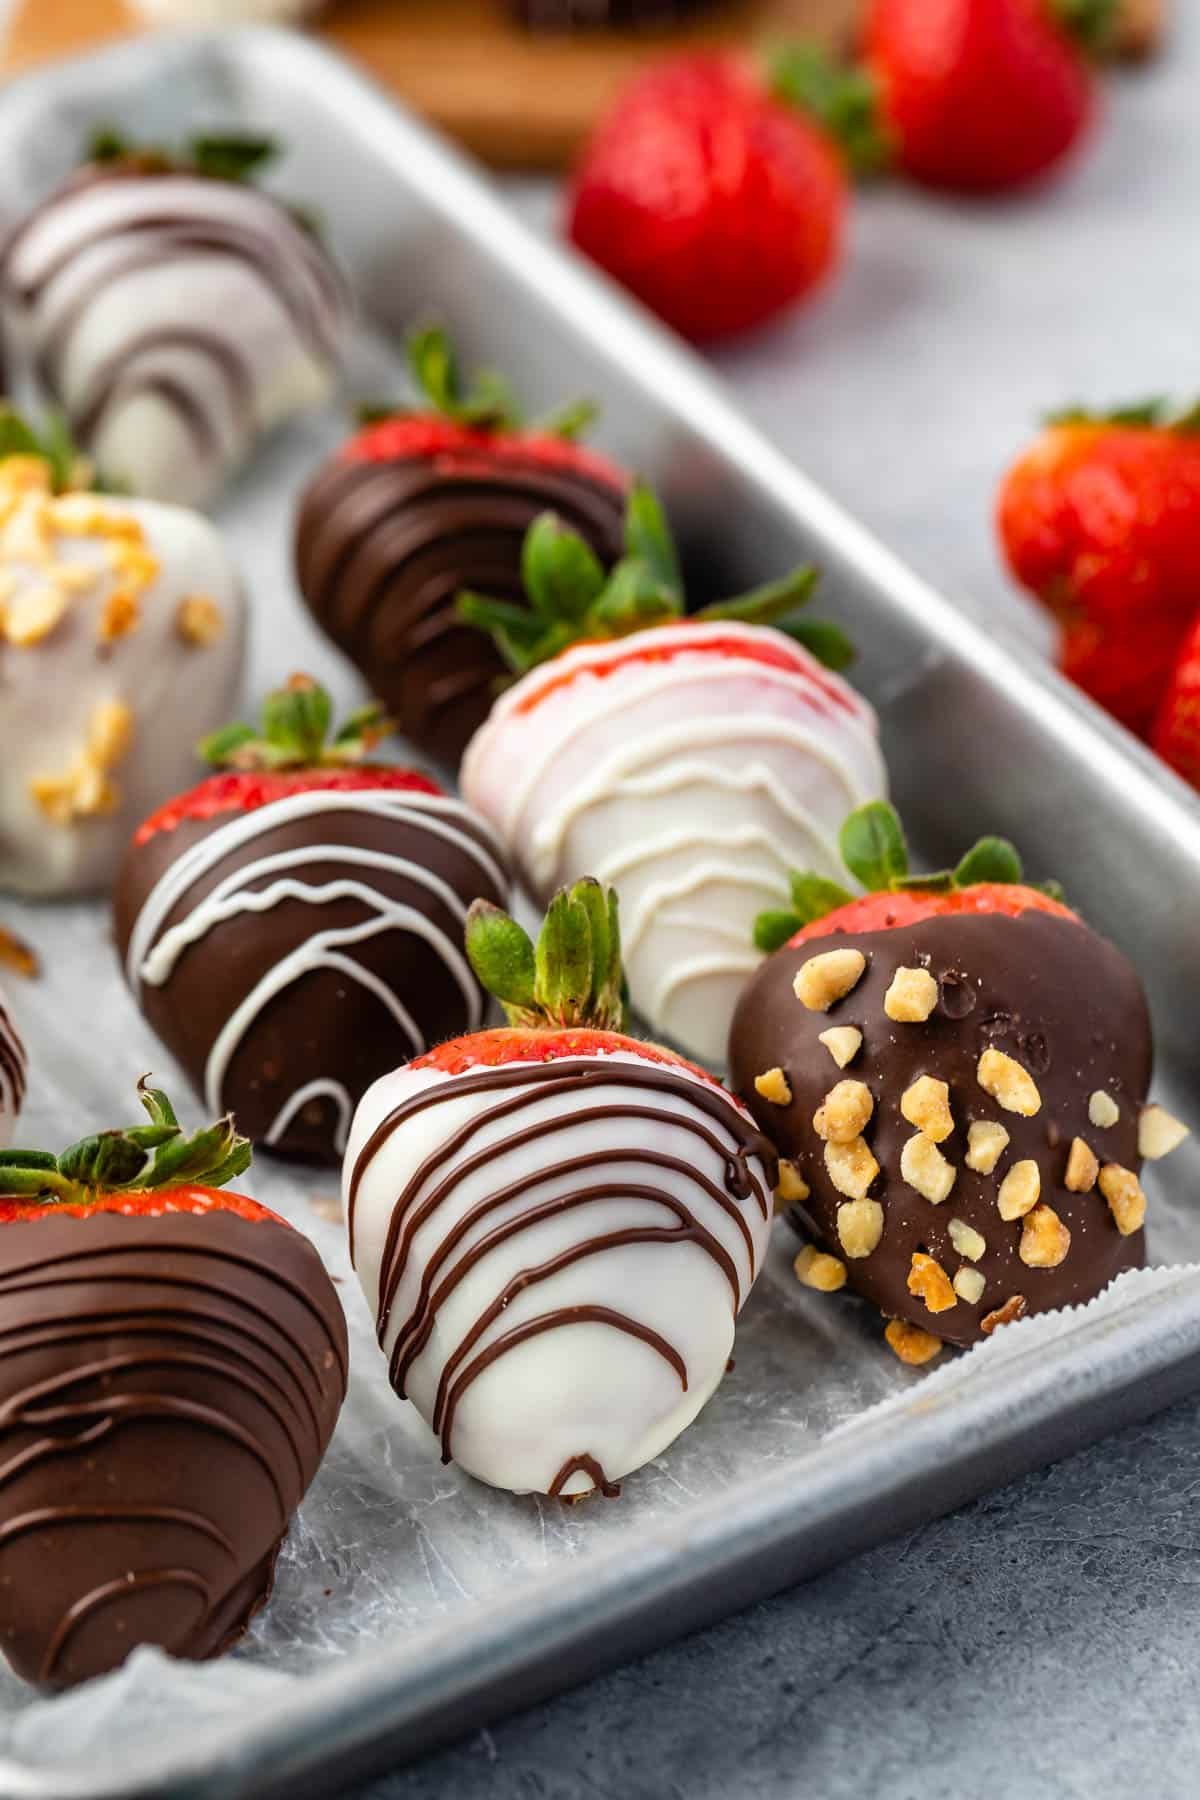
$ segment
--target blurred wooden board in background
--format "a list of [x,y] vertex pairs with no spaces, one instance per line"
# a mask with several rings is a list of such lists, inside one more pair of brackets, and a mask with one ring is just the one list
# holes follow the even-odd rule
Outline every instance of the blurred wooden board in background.
[[[672,47],[735,43],[743,46],[800,33],[840,46],[851,40],[862,0],[720,0],[687,26],[665,31],[533,36],[512,23],[503,0],[339,0],[313,28],[317,36],[357,60],[412,107],[497,168],[557,168],[567,163],[609,99],[642,63]],[[7,75],[47,58],[90,47],[139,28],[138,17],[124,0],[19,0],[0,60]],[[1149,54],[1162,31],[1165,0],[1124,0],[1123,51],[1132,56]]]

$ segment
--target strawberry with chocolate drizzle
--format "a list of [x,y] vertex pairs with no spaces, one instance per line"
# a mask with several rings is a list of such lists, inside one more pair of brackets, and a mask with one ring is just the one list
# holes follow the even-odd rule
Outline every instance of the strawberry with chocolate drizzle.
[[344,1190],[351,1251],[397,1393],[410,1399],[441,1440],[443,1456],[494,1486],[574,1499],[595,1490],[612,1495],[619,1479],[658,1455],[694,1420],[726,1372],[737,1316],[761,1267],[771,1223],[774,1155],[744,1107],[705,1072],[668,1051],[625,1036],[616,895],[587,878],[553,898],[536,946],[516,923],[485,901],[471,907],[467,950],[478,976],[503,1003],[511,1025],[450,1041],[377,1081],[357,1110],[345,1163]]
[[847,810],[886,791],[873,710],[835,673],[853,654],[839,629],[801,615],[817,579],[812,569],[798,568],[763,588],[684,617],[686,601],[679,562],[661,507],[648,488],[636,486],[627,507],[625,556],[608,577],[581,541],[552,516],[531,526],[523,557],[531,610],[470,594],[460,602],[464,618],[491,631],[519,681],[502,695],[463,759],[462,792],[495,826],[542,903],[562,884],[590,871],[621,893],[632,1003],[653,1029],[708,1064],[723,1060],[733,1005],[759,960],[750,940],[754,917],[787,897],[789,867],[810,862],[831,879],[845,879],[835,836]]
[[116,887],[115,934],[131,988],[149,1020],[215,1110],[233,1107],[250,1136],[280,1153],[330,1162],[339,1160],[354,1106],[378,1075],[442,1037],[482,1024],[485,997],[460,948],[468,904],[479,894],[500,903],[509,893],[503,855],[487,826],[424,774],[371,760],[390,724],[377,706],[360,710],[332,738],[330,697],[308,677],[298,676],[265,701],[262,731],[243,725],[218,733],[201,748],[216,772],[148,818],[136,833]]
[[759,919],[758,944],[772,953],[741,998],[730,1033],[731,1081],[782,1153],[781,1190],[815,1241],[797,1260],[800,1279],[828,1290],[848,1283],[889,1317],[888,1340],[904,1361],[924,1361],[945,1342],[966,1346],[1013,1318],[1091,1299],[1117,1274],[1144,1262],[1142,1160],[1172,1149],[1185,1133],[1160,1107],[1146,1105],[1152,1058],[1150,1023],[1138,976],[1126,958],[1067,907],[1058,891],[1025,884],[1018,854],[1006,840],[985,837],[951,871],[910,876],[904,833],[893,810],[880,802],[852,813],[841,832],[843,859],[869,892],[857,899],[815,875],[794,877],[791,909]]
[[224,1186],[246,1170],[251,1149],[229,1117],[186,1137],[165,1094],[138,1084],[148,1124],[89,1136],[59,1155],[0,1151],[0,1643],[18,1674],[63,1687],[113,1668],[142,1643],[194,1660],[216,1655],[239,1637],[269,1596],[279,1546],[328,1446],[346,1389],[347,1335],[341,1304],[313,1246],[276,1214]]
[[584,404],[526,424],[506,383],[487,371],[466,386],[445,333],[428,327],[409,340],[409,366],[424,403],[417,410],[384,416],[365,426],[318,473],[301,498],[296,537],[296,564],[301,590],[316,619],[386,703],[407,737],[453,768],[471,734],[486,716],[503,664],[487,637],[467,630],[454,611],[460,588],[483,588],[524,609],[521,552],[525,529],[548,507],[579,532],[604,566],[616,561],[621,551],[621,518],[629,480],[620,468],[575,441],[593,414]]

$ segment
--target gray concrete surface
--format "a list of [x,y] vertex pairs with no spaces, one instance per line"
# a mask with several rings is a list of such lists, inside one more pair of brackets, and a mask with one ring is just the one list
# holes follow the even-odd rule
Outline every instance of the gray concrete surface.
[[[1200,1406],[1189,1404],[721,1626],[373,1786],[362,1800],[580,1800],[611,1795],[626,1800],[918,1799],[1075,1800],[1135,1789],[1168,1800],[1200,1794]],[[778,329],[717,358],[750,412],[820,480],[952,595],[992,616],[1021,621],[990,538],[990,506],[997,476],[1044,409],[1081,397],[1103,402],[1162,391],[1186,399],[1200,392],[1200,231],[1200,18],[1193,0],[1179,0],[1176,44],[1161,65],[1112,83],[1104,127],[1088,155],[1053,189],[1000,206],[965,206],[890,188],[864,195],[855,217],[851,259],[836,289]],[[556,202],[546,188],[513,186],[521,210],[548,223]]]

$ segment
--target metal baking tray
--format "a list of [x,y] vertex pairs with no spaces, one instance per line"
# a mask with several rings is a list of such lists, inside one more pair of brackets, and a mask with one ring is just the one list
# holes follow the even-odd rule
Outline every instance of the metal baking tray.
[[[701,1420],[615,1504],[574,1508],[498,1495],[441,1466],[418,1425],[388,1392],[336,1226],[324,1216],[336,1182],[258,1162],[252,1190],[312,1233],[340,1279],[352,1328],[354,1378],[344,1420],[282,1560],[276,1599],[242,1651],[207,1671],[150,1661],[53,1702],[0,1678],[0,1794],[7,1796],[295,1796],[330,1792],[815,1572],[1200,1387],[1200,1254],[1196,1152],[1183,1151],[1152,1177],[1151,1255],[1175,1268],[1127,1280],[1115,1303],[1077,1311],[1056,1334],[1028,1321],[932,1381],[893,1362],[865,1308],[802,1293],[791,1279],[785,1232],[743,1317],[734,1370]],[[62,173],[97,120],[115,120],[137,137],[172,139],[203,123],[272,131],[287,148],[279,184],[317,210],[363,305],[349,391],[397,393],[399,332],[419,314],[445,318],[470,356],[507,368],[533,406],[585,392],[604,403],[601,444],[646,473],[665,493],[700,595],[764,579],[800,558],[822,565],[824,607],[844,622],[862,651],[854,677],[878,706],[897,799],[925,855],[943,861],[985,826],[1018,838],[1037,874],[1058,873],[1088,917],[1138,959],[1152,994],[1160,1052],[1157,1095],[1185,1115],[1196,1100],[1200,1002],[1200,801],[1023,649],[988,636],[875,542],[749,426],[700,363],[584,267],[517,224],[478,174],[341,62],[299,36],[250,31],[134,42],[21,79],[0,98],[0,217],[11,218]],[[35,1055],[28,1138],[119,1116],[138,1072],[174,1073],[122,990],[102,906],[10,906],[3,916],[43,951],[46,976],[12,995]],[[333,409],[272,442],[220,511],[252,586],[250,694],[295,666],[310,666],[348,700],[357,681],[310,625],[295,596],[287,541],[297,485],[344,428]]]

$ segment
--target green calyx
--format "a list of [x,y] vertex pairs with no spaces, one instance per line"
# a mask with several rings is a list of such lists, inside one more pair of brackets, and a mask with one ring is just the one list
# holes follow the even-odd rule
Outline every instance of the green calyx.
[[189,1136],[184,1134],[166,1094],[141,1079],[138,1084],[138,1096],[149,1117],[150,1124],[111,1130],[83,1139],[56,1156],[50,1153],[14,1150],[0,1152],[0,1197],[25,1197],[51,1204],[85,1204],[105,1194],[162,1190],[187,1184],[218,1188],[243,1173],[252,1159],[251,1141],[237,1134],[231,1114]]
[[1165,396],[1155,396],[1105,410],[1095,410],[1080,406],[1068,406],[1045,416],[1044,423],[1051,427],[1086,425],[1157,429],[1187,436],[1200,433],[1200,402],[1194,402],[1185,409],[1177,409]]
[[86,161],[96,164],[123,164],[146,173],[186,172],[212,179],[248,183],[279,153],[279,145],[269,137],[234,133],[207,133],[195,135],[177,148],[136,144],[115,128],[107,125],[97,128],[88,144]]
[[589,876],[558,892],[551,901],[535,945],[523,928],[499,908],[477,899],[468,911],[465,938],[468,959],[483,987],[502,1003],[510,1025],[533,1029],[561,1028],[623,1030],[627,1015],[616,893]]
[[[587,542],[552,513],[541,514],[528,529],[523,544],[522,573],[529,606],[464,591],[457,597],[457,614],[466,623],[490,634],[510,668],[519,675],[549,660],[576,642],[615,639],[684,618],[687,607],[678,555],[661,505],[649,486],[638,483],[630,492],[625,519],[625,554],[608,574]],[[793,617],[807,602],[818,579],[815,569],[800,567],[778,581],[691,614],[692,620],[774,624],[803,644],[826,666],[840,670],[853,659],[853,648],[837,626]]]
[[52,486],[56,493],[86,487],[91,484],[92,467],[76,448],[65,420],[59,413],[49,413],[40,431],[34,428],[23,415],[6,402],[0,401],[0,460],[10,457],[34,457],[45,461],[49,468]]
[[[910,871],[908,843],[896,809],[884,801],[874,801],[859,807],[847,817],[838,839],[842,860],[868,893],[896,892],[946,893],[982,884],[1024,884],[1022,858],[1009,840],[993,836],[981,837],[954,868],[914,875]],[[761,912],[754,925],[754,944],[768,954],[786,943],[803,927],[850,903],[856,897],[837,883],[812,872],[793,872],[790,878],[792,908]],[[1047,881],[1039,890],[1058,900],[1064,898],[1060,883]]]
[[851,173],[861,179],[878,174],[891,163],[894,145],[882,116],[877,79],[867,66],[841,64],[820,45],[802,40],[776,47],[767,57],[767,81],[773,98],[811,117],[838,146]]
[[1107,56],[1115,46],[1120,14],[1119,0],[1049,0],[1049,9],[1052,17],[1061,30],[1090,55],[1099,58]]
[[247,771],[331,767],[361,763],[396,726],[377,702],[353,712],[332,736],[332,704],[328,692],[306,674],[296,674],[281,688],[269,694],[263,703],[261,726],[257,729],[247,724],[232,724],[203,739],[197,750],[202,759],[214,767]]
[[[414,329],[405,341],[409,373],[422,398],[421,412],[432,412],[464,426],[494,433],[526,432],[575,440],[588,430],[599,412],[595,404],[587,400],[573,401],[552,413],[531,419],[523,411],[507,378],[493,369],[476,369],[469,379],[465,377],[450,337],[440,325],[428,325]],[[370,403],[357,408],[360,425],[402,416],[411,409],[400,406]]]

